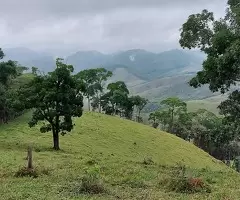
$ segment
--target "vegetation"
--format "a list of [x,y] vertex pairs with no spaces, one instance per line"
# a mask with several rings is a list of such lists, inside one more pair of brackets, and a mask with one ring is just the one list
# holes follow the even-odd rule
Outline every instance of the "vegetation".
[[188,141],[192,141],[195,145],[211,154],[213,156],[223,161],[228,160],[233,160],[238,154],[238,146],[235,141],[234,134],[236,130],[230,125],[226,123],[226,119],[218,116],[210,112],[205,109],[200,109],[194,112],[188,112],[187,108],[187,104],[181,100],[177,98],[168,98],[160,103],[165,106],[161,108],[161,109],[150,114],[149,119],[150,122],[154,128],[160,127],[161,129],[169,132]]
[[56,64],[56,69],[52,72],[47,75],[37,75],[24,89],[20,90],[21,96],[26,109],[34,109],[32,118],[29,123],[30,127],[36,126],[40,120],[41,121],[47,122],[42,125],[40,129],[41,133],[52,131],[53,137],[53,147],[56,151],[60,149],[59,144],[59,134],[65,135],[67,131],[70,132],[73,128],[73,124],[72,117],[81,117],[82,114],[83,100],[81,93],[84,87],[83,88],[82,82],[78,82],[71,74],[74,70],[72,66],[70,65],[63,64],[60,59],[57,59]]
[[[65,135],[65,139],[61,141],[61,151],[53,151],[49,146],[51,139],[51,135],[39,134],[38,127],[30,128],[26,125],[32,113],[28,113],[8,124],[0,126],[0,173],[1,187],[0,194],[2,199],[14,199],[23,200],[27,198],[32,199],[46,200],[65,199],[114,199],[119,197],[121,199],[139,199],[143,198],[156,199],[201,199],[238,199],[240,194],[237,189],[240,182],[239,176],[234,172],[229,169],[222,163],[216,160],[203,151],[193,145],[179,138],[172,135],[132,121],[119,119],[118,117],[109,116],[97,113],[86,113],[80,118],[76,118],[74,122],[76,126],[72,133]],[[211,193],[202,192],[189,194],[174,192],[169,192],[169,189],[164,186],[158,184],[165,179],[170,180],[172,172],[176,170],[177,163],[181,163],[186,166],[186,177],[200,178],[211,187]],[[25,156],[29,144],[33,145],[33,161],[38,173],[38,177],[34,179],[26,177],[15,177],[15,173],[26,164]],[[104,193],[95,195],[88,185],[96,185],[104,187]],[[43,173],[41,169],[47,169],[49,173]],[[87,192],[81,192],[83,187]],[[147,164],[144,164],[144,159]]]
[[[240,23],[239,19],[240,13],[239,11],[240,5],[238,1],[229,0],[225,18],[218,20],[214,20],[214,14],[207,10],[203,10],[202,13],[190,15],[186,23],[183,24],[181,31],[181,36],[180,43],[183,48],[198,48],[206,54],[207,58],[203,63],[203,67],[202,71],[199,71],[195,77],[190,80],[190,85],[197,88],[205,84],[209,84],[209,89],[213,92],[227,93],[232,85],[236,85],[239,80],[239,54],[240,40],[238,30]],[[239,90],[236,90],[230,94],[228,99],[219,105],[220,113],[224,115],[224,118],[221,123],[220,128],[216,123],[215,125],[219,132],[217,134],[219,137],[226,136],[221,139],[226,139],[228,144],[230,137],[233,142],[237,143],[239,135],[238,133],[239,125],[238,120],[239,94]],[[223,130],[228,129],[228,134],[222,134]]]
[[[39,71],[37,67],[31,67],[31,74],[24,73],[29,69],[12,60],[0,62],[0,179],[1,187],[0,194],[3,199],[110,199],[239,199],[239,194],[240,175],[229,167],[234,160],[232,167],[240,171],[239,121],[240,99],[240,90],[231,91],[227,99],[219,104],[220,116],[205,109],[198,109],[189,112],[187,103],[179,97],[168,97],[160,102],[157,109],[149,115],[149,121],[153,127],[142,125],[143,120],[142,116],[144,109],[151,110],[156,106],[142,96],[133,96],[125,81],[111,81],[113,73],[106,68],[87,69],[74,73],[74,67],[65,63],[59,57],[56,61],[56,67],[53,71],[46,74]],[[186,23],[182,25],[180,43],[183,48],[198,48],[208,56],[203,63],[203,69],[189,81],[190,86],[197,88],[208,83],[211,92],[229,93],[232,85],[237,85],[240,76],[239,63],[240,40],[239,36],[240,18],[240,5],[238,1],[229,0],[225,18],[215,21],[213,13],[204,10],[199,14],[190,15]],[[145,70],[140,65],[146,65],[146,55],[157,58],[145,51],[136,50],[123,53],[122,56],[114,55],[114,59],[139,65],[140,72]],[[49,148],[49,135],[39,134],[39,128],[41,133],[52,132],[53,144],[53,150]],[[84,96],[87,100],[89,112],[83,113],[83,106]],[[23,168],[23,156],[28,148],[27,161],[27,166]],[[59,134],[64,135],[67,139],[61,142],[61,152],[59,141]],[[178,65],[182,69],[186,63],[184,56]],[[0,59],[4,59],[4,53],[0,48]],[[103,56],[95,52],[95,56],[99,59]],[[135,61],[136,55],[141,55],[139,60]],[[159,60],[155,58],[154,63],[158,65]],[[152,74],[157,70],[154,65]],[[74,134],[65,134],[70,131]],[[177,50],[175,56],[179,55]]]

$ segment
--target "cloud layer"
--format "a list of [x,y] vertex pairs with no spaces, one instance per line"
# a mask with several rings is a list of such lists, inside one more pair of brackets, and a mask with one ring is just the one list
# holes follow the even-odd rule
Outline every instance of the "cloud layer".
[[23,46],[34,49],[54,51],[57,53],[67,53],[78,50],[90,50],[94,49],[105,52],[109,52],[133,48],[143,48],[154,51],[160,51],[178,47],[179,29],[190,14],[198,12],[206,8],[215,12],[218,18],[224,14],[226,2],[223,0],[124,0],[42,0],[23,0],[19,1],[13,0],[0,0],[0,47],[12,47]]

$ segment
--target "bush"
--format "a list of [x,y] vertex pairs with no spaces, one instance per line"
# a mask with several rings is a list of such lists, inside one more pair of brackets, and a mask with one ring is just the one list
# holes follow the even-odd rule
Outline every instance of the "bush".
[[154,162],[151,157],[146,157],[145,159],[144,157],[143,164],[146,165],[153,165],[154,163]]
[[31,177],[36,178],[41,175],[49,175],[50,173],[50,169],[42,167],[34,168],[30,169],[32,168],[22,167],[24,168],[20,168],[15,174],[15,177]]
[[27,177],[25,176],[30,177],[37,178],[38,176],[38,174],[36,170],[35,169],[31,169],[26,167],[22,167],[24,168],[20,168],[15,174],[15,177]]
[[71,191],[74,195],[85,194],[83,193],[90,194],[99,194],[106,193],[106,190],[102,180],[100,178],[100,169],[96,164],[95,166],[90,168],[86,169],[85,174],[80,180],[79,182],[75,183],[72,190]]
[[160,180],[160,184],[165,186],[168,190],[181,193],[188,193],[207,192],[211,192],[210,187],[200,178],[195,178],[190,176],[186,174],[186,168],[184,165],[181,165],[177,166],[171,175],[171,176],[161,181]]

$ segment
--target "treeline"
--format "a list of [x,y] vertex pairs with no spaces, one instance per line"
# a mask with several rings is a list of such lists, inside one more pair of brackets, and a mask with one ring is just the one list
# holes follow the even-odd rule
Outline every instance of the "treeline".
[[[74,73],[74,66],[65,64],[59,57],[56,61],[56,66],[55,70],[46,74],[39,71],[36,67],[32,67],[32,74],[22,73],[29,68],[19,66],[17,62],[9,61],[0,63],[0,123],[5,123],[29,110],[33,111],[32,119],[29,123],[30,128],[36,125],[42,120],[40,132],[52,132],[53,138],[53,147],[56,151],[60,149],[59,140],[59,134],[63,135],[72,130],[74,126],[73,117],[81,117],[83,112],[83,107],[84,97],[87,98],[89,111],[96,111],[110,115],[115,115],[140,122],[142,121],[141,112],[148,101],[140,96],[130,96],[129,91],[125,83],[121,81],[107,84],[108,79],[112,76],[112,72],[103,68],[89,69]],[[4,55],[0,48],[0,58],[2,59]]]
[[[142,120],[141,113],[143,109],[147,104],[148,100],[139,96],[129,96],[130,93],[126,85],[123,81],[119,81],[112,83],[107,84],[108,79],[112,77],[112,72],[107,70],[103,68],[98,68],[94,69],[89,69],[81,71],[74,76],[82,82],[85,88],[84,95],[87,99],[88,103],[88,111],[95,111],[102,112],[109,115],[118,115],[125,118],[133,120],[133,116],[136,121],[141,122]],[[135,116],[133,115],[135,110]]]
[[216,158],[224,161],[228,160],[233,160],[239,153],[239,148],[236,136],[238,131],[230,124],[226,118],[217,116],[215,114],[208,111],[204,109],[200,109],[195,112],[188,112],[186,103],[178,98],[168,98],[160,103],[160,109],[150,114],[149,119],[150,122],[154,128],[159,128],[163,130],[173,134],[185,140],[193,142],[197,146]]
[[[20,66],[15,62],[10,60],[6,62],[0,62],[0,124],[2,123],[6,123],[10,120],[22,114],[24,110],[24,108],[23,104],[19,101],[18,94],[18,89],[19,91],[21,85],[27,83],[28,79],[23,80],[25,81],[20,81],[18,78],[28,68]],[[3,59],[4,55],[3,51],[0,48],[0,60]]]

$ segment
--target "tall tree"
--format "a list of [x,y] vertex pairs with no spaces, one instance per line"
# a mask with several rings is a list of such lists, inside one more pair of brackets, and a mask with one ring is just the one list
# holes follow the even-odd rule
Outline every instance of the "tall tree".
[[44,133],[51,131],[53,136],[53,147],[56,151],[60,149],[59,142],[59,134],[63,135],[72,130],[74,126],[72,117],[81,117],[82,113],[83,101],[83,97],[81,94],[82,82],[76,79],[72,74],[73,70],[74,70],[72,65],[63,64],[62,59],[56,59],[56,69],[46,75],[39,75],[35,76],[33,80],[24,91],[23,96],[25,98],[26,108],[34,109],[32,119],[29,123],[30,127],[36,126],[40,120],[46,122],[41,126],[40,131]]
[[240,58],[240,38],[239,34],[240,22],[240,5],[238,0],[228,0],[228,8],[224,19],[216,20],[214,18],[214,14],[205,10],[202,11],[202,13],[190,15],[186,23],[184,23],[181,29],[181,34],[180,45],[184,48],[198,48],[202,51],[207,55],[207,59],[203,63],[203,67],[202,71],[198,72],[196,77],[195,77],[190,81],[190,85],[194,87],[198,87],[204,84],[209,84],[209,87],[212,92],[221,91],[222,93],[227,92],[231,85],[235,85],[240,79],[239,56]]
[[174,132],[173,128],[174,122],[174,116],[181,113],[182,112],[186,112],[186,106],[187,106],[185,102],[176,97],[171,97],[169,98],[168,98],[162,101],[161,104],[163,106],[168,110],[169,118],[170,116],[169,125],[169,129],[168,131],[172,133]]
[[[6,62],[0,62],[0,123],[6,123],[10,118],[10,113],[12,109],[13,105],[12,103],[14,102],[13,99],[17,99],[17,96],[13,96],[13,93],[11,93],[10,88],[11,83],[13,79],[14,79],[19,75],[21,75],[21,71],[20,73],[19,68],[16,62],[10,60]],[[3,51],[0,48],[0,59],[2,59],[4,55]]]
[[147,104],[148,102],[148,100],[144,98],[143,98],[138,95],[139,96],[135,96],[133,97],[134,99],[134,105],[136,106],[137,110],[137,121],[140,122],[141,120],[141,112]]
[[104,68],[97,68],[95,69],[96,71],[96,78],[95,82],[94,86],[95,84],[95,89],[96,93],[94,99],[96,104],[97,103],[98,105],[98,109],[100,113],[101,111],[101,98],[103,94],[104,87],[106,82],[113,74],[112,72],[107,70]]
[[[219,91],[222,93],[226,93],[232,85],[236,85],[240,80],[240,30],[240,4],[239,0],[228,0],[226,13],[225,17],[218,20],[214,20],[214,14],[204,9],[202,13],[190,15],[186,23],[184,23],[181,29],[181,34],[180,45],[184,48],[198,48],[208,56],[203,63],[203,69],[197,73],[195,77],[190,80],[190,85],[196,88],[209,83],[209,89],[213,92]],[[235,129],[235,133],[239,133],[239,116],[238,112],[240,101],[240,91],[236,90],[229,96],[228,100],[224,102],[219,106],[221,113],[225,116],[224,120],[226,124],[233,124],[231,127]]]
[[83,81],[84,84],[86,89],[84,93],[84,96],[86,96],[88,101],[88,109],[90,112],[91,108],[91,99],[95,96],[96,92],[96,90],[98,90],[100,86],[96,83],[97,77],[97,73],[96,69],[85,69],[87,70],[80,71],[75,77],[80,80]]
[[1,48],[0,49],[0,60],[3,59],[4,55],[4,54]]

